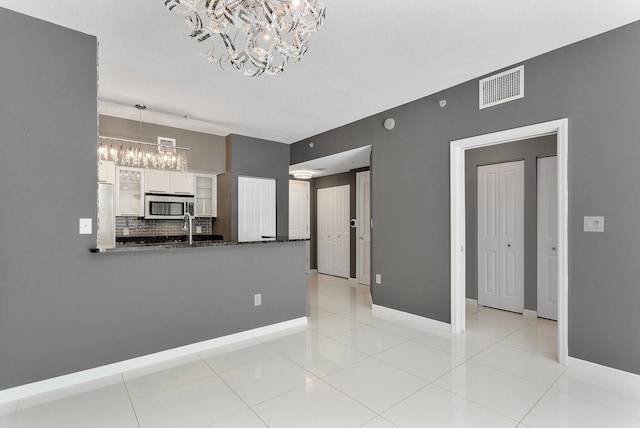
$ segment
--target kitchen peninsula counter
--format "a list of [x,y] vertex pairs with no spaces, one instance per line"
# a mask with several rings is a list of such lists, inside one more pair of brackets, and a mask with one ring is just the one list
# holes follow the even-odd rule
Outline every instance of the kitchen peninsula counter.
[[294,242],[302,242],[309,241],[309,239],[291,239],[283,237],[269,240],[251,241],[221,241],[217,240],[209,241],[194,241],[192,245],[185,241],[175,242],[151,243],[142,244],[134,242],[117,244],[115,248],[90,248],[91,253],[110,253],[133,252],[147,251],[168,250],[176,250],[188,248],[220,247],[223,246],[240,246],[262,244],[268,244]]

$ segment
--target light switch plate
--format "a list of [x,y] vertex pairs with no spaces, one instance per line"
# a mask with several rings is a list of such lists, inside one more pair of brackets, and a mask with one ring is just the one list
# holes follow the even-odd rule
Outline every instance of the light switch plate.
[[375,280],[376,284],[380,284],[382,283],[381,274],[376,274],[375,276]]
[[92,232],[92,218],[80,218],[79,221],[79,234],[91,234]]
[[584,216],[584,220],[583,229],[586,232],[604,232],[604,216]]

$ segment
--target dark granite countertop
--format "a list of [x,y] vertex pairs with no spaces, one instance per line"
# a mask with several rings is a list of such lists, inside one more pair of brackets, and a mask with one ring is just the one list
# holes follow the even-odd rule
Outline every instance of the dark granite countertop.
[[300,242],[309,241],[309,239],[291,239],[284,237],[279,237],[271,240],[239,242],[231,241],[209,240],[196,240],[194,235],[194,241],[192,245],[187,242],[151,242],[147,243],[131,242],[117,244],[115,248],[106,249],[102,248],[92,248],[89,250],[93,253],[139,252],[140,251],[166,250],[173,250],[187,248],[217,247],[224,246],[250,245],[292,242]]

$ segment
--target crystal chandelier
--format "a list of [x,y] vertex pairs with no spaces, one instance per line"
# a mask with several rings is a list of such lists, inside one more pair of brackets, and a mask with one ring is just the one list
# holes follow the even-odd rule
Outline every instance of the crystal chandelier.
[[325,17],[325,6],[317,0],[164,0],[168,9],[182,13],[190,29],[190,37],[199,42],[208,44],[208,49],[202,55],[216,64],[224,71],[234,69],[246,76],[257,76],[263,74],[277,74],[283,71],[288,61],[292,59],[297,63],[307,51],[309,38],[321,27]]
[[187,174],[187,168],[189,148],[174,146],[169,147],[160,143],[161,139],[168,140],[159,136],[159,143],[154,143],[104,136],[99,136],[98,155],[98,161],[112,161],[115,165],[175,171]]

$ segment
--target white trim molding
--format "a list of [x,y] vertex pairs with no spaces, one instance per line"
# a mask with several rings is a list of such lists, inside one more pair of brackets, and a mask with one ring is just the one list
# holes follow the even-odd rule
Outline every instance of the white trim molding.
[[465,331],[465,260],[466,256],[465,223],[465,150],[512,142],[547,135],[556,135],[557,141],[558,176],[558,340],[558,362],[566,366],[568,357],[568,172],[567,168],[568,146],[568,119],[564,118],[543,123],[452,141],[450,145],[450,176],[451,232],[451,329],[455,334]]
[[374,304],[372,306],[372,315],[375,317],[398,323],[422,330],[434,330],[432,329],[450,330],[450,324],[413,314]]
[[529,318],[537,318],[537,311],[530,310],[524,309],[523,312],[523,316]]
[[628,385],[638,391],[640,388],[640,375],[591,362],[572,357],[568,357],[568,364],[570,373],[575,373],[582,377],[587,376],[596,377],[601,385],[617,391],[623,389],[620,384]]
[[83,383],[101,379],[127,371],[144,367],[200,352],[281,331],[305,327],[307,323],[307,317],[298,318],[241,332],[208,340],[118,362],[103,366],[40,381],[11,388],[0,391],[0,405],[40,394],[78,385]]

